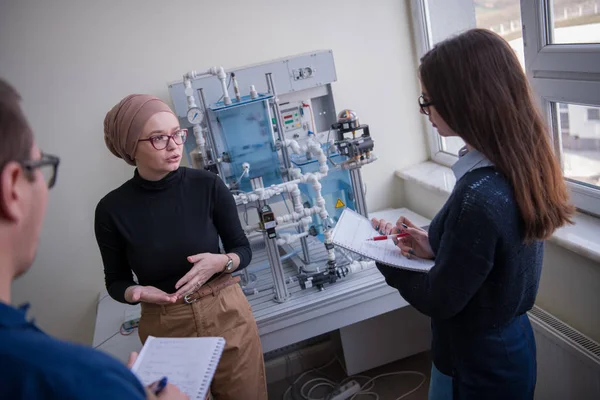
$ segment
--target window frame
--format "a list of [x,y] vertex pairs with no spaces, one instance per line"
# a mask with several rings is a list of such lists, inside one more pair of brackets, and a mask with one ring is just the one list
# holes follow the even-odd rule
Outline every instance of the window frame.
[[[568,103],[580,105],[600,106],[600,44],[552,44],[553,25],[552,20],[552,0],[521,0],[521,16],[523,27],[523,33],[526,73],[536,95],[542,111],[551,127],[552,141],[562,166],[564,163],[559,114],[557,103]],[[600,189],[591,186],[581,182],[566,178],[572,201],[579,210],[600,216]]]
[[[432,33],[430,28],[428,7],[427,0],[411,0],[411,10],[413,25],[414,36],[416,39],[416,47],[418,64],[422,56],[429,50],[431,45],[430,40]],[[449,167],[457,161],[458,156],[444,151],[441,137],[428,122],[426,116],[423,116],[423,122],[428,141],[430,155],[430,159],[435,162]]]
[[[600,44],[550,44],[554,28],[551,24],[552,0],[521,0],[521,16],[524,47],[524,54],[526,74],[532,86],[541,109],[550,127],[551,140],[562,167],[563,161],[560,121],[560,110],[556,103],[568,103],[600,107]],[[411,10],[417,57],[418,61],[430,49],[432,34],[430,24],[428,0],[410,0]],[[566,178],[572,201],[579,210],[600,216],[600,189]],[[457,156],[444,151],[441,138],[427,122],[425,130],[428,140],[431,160],[442,165],[450,166],[457,160]]]

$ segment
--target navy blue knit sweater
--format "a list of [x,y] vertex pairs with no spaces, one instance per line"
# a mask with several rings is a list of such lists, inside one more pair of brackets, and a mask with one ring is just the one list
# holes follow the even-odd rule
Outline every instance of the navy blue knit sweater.
[[537,293],[543,257],[543,242],[524,243],[523,224],[511,186],[505,177],[492,167],[473,169],[459,179],[449,199],[433,220],[429,228],[429,240],[435,255],[435,266],[427,273],[408,271],[377,264],[379,269],[390,286],[398,289],[403,298],[422,313],[432,318],[433,342],[432,346],[434,363],[439,370],[448,375],[453,374],[456,367],[453,362],[458,354],[478,351],[471,347],[469,338],[481,332],[500,328],[532,308]]

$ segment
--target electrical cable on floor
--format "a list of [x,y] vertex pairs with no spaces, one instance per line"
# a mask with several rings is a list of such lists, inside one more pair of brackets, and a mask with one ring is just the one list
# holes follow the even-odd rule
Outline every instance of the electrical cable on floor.
[[302,378],[310,373],[314,372],[317,370],[323,369],[335,363],[336,359],[337,358],[334,358],[324,365],[320,367],[306,371],[300,375],[286,391],[283,396],[283,400],[286,400],[287,396],[291,393],[293,388]]
[[120,333],[120,331],[119,331],[115,333],[98,345],[93,348],[96,349],[98,348]]
[[[353,395],[350,400],[356,399],[357,396],[366,395],[373,396],[374,400],[379,400],[379,396],[374,390],[376,380],[384,377],[402,375],[407,375],[418,376],[422,378],[421,382],[413,389],[399,397],[396,400],[404,399],[417,391],[423,386],[427,379],[423,373],[416,371],[398,371],[394,372],[381,374],[372,378],[362,375],[350,376],[339,382],[324,378],[318,378],[312,379],[304,383],[299,391],[304,400],[325,400],[329,397],[315,398],[310,396],[316,388],[328,387],[334,390],[351,380],[364,379],[368,381],[360,387],[360,391]],[[288,393],[294,396],[293,389],[303,377],[311,373],[317,372],[331,365],[337,361],[347,375],[346,371],[343,364],[336,355],[332,360],[320,367],[306,371],[299,376],[287,389],[283,396],[283,400],[287,400]],[[312,383],[313,387],[308,388]]]
[[108,342],[111,339],[117,335],[120,334],[124,336],[128,336],[134,332],[136,328],[135,327],[127,329],[124,328],[123,324],[120,325],[119,330],[105,340],[93,348],[96,349]]

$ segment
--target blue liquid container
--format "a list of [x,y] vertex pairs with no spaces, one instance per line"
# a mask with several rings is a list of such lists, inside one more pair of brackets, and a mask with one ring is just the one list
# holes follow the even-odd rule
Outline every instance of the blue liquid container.
[[[326,202],[326,206],[330,219],[336,224],[343,211],[347,207],[355,211],[355,202],[352,189],[349,172],[346,170],[336,170],[330,162],[328,176],[320,181],[322,186],[321,193]],[[303,174],[309,172],[319,172],[319,162],[315,159],[308,160],[305,155],[290,155],[293,166],[300,169]],[[308,202],[311,207],[315,205],[316,198],[316,194],[311,184],[300,184],[299,188],[302,194],[302,199],[303,203]],[[312,215],[313,220],[312,224],[317,230],[319,240],[324,241],[323,231],[324,227],[320,218],[318,215]],[[334,163],[338,164],[345,161],[346,157],[338,154],[333,154],[329,157]]]
[[266,187],[283,182],[280,169],[279,156],[275,145],[268,101],[273,96],[267,95],[259,95],[258,99],[252,99],[248,96],[244,96],[240,101],[233,100],[233,104],[225,106],[222,102],[210,107],[209,115],[219,153],[226,152],[230,161],[222,163],[224,179],[227,183],[237,182],[244,171],[242,165],[246,162],[250,164],[249,176],[244,176],[239,182],[238,189],[247,192],[252,191],[249,178],[262,177],[264,186]]

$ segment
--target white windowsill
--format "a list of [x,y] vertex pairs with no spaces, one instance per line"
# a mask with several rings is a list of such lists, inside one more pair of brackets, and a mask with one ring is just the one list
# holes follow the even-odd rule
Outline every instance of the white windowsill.
[[[574,218],[574,225],[561,228],[550,238],[550,241],[583,256],[600,263],[600,219],[585,214],[577,213]],[[429,161],[417,165],[396,171],[397,176],[407,181],[413,182],[429,190],[445,195],[449,195],[454,187],[456,181],[452,170],[448,167]]]

